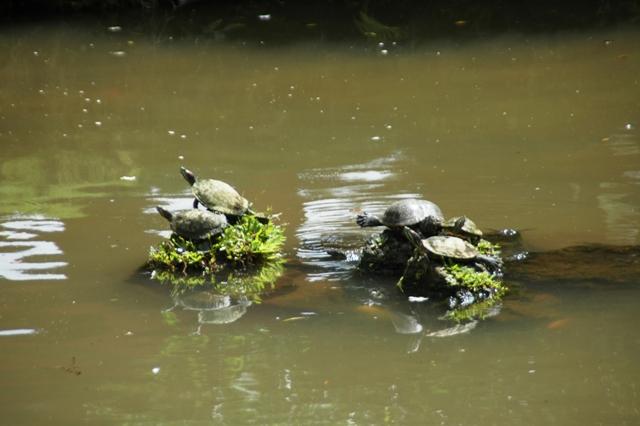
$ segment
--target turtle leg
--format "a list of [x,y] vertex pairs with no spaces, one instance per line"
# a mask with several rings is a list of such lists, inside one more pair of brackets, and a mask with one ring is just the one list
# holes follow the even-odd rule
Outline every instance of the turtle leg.
[[364,213],[357,215],[356,222],[360,227],[369,227],[382,226],[383,224],[376,216],[370,215],[369,216],[366,212],[362,212]]
[[198,208],[198,204],[199,204],[197,197],[195,200],[194,198],[193,204],[193,208],[196,209]]

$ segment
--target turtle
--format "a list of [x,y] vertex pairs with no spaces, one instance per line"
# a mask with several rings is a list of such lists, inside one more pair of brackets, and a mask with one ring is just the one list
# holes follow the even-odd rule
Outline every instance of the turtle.
[[226,215],[229,220],[234,223],[241,217],[246,214],[253,215],[262,223],[269,223],[270,217],[262,213],[256,213],[251,208],[251,203],[243,197],[230,185],[223,181],[212,179],[197,179],[194,173],[182,166],[179,171],[186,181],[191,185],[193,194],[195,198],[193,204],[194,209],[197,209],[200,203],[208,210]]
[[205,240],[220,233],[227,225],[227,220],[225,215],[208,211],[196,209],[190,209],[178,211],[173,213],[159,206],[156,206],[158,213],[170,222],[170,226],[175,234],[188,240],[195,241]]
[[385,226],[392,229],[401,229],[407,227],[417,227],[426,236],[435,234],[440,227],[444,219],[441,209],[434,203],[426,200],[412,199],[404,199],[393,203],[385,210],[381,218],[364,212],[356,217],[356,223],[361,227],[366,227]]
[[503,262],[499,258],[482,254],[470,243],[458,237],[452,236],[432,236],[423,240],[419,234],[409,228],[405,228],[404,233],[409,240],[418,250],[427,255],[427,258],[432,257],[443,260],[451,260],[455,262],[476,262],[489,267],[494,270],[499,270]]
[[475,243],[483,237],[483,233],[472,220],[464,216],[460,216],[456,217],[453,217],[447,220],[442,223],[442,228],[448,233],[465,238]]
[[181,166],[180,173],[191,186],[194,197],[193,207],[197,208],[199,203],[209,210],[233,216],[241,216],[251,211],[249,201],[243,197],[230,185],[223,181],[212,179],[198,179],[193,172]]

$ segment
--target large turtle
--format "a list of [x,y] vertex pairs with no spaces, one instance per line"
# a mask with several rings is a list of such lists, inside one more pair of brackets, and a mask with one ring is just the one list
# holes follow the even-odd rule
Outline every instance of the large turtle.
[[241,216],[247,213],[253,213],[250,209],[250,204],[248,200],[243,197],[230,185],[222,181],[211,179],[198,179],[193,172],[181,166],[180,170],[181,174],[185,179],[191,185],[193,194],[195,198],[193,205],[197,209],[199,203],[209,210],[233,216]]
[[494,270],[498,270],[503,263],[499,258],[482,254],[470,243],[460,238],[453,236],[432,236],[423,240],[418,233],[406,227],[403,233],[415,247],[429,258],[433,257],[441,260],[468,263],[476,262],[489,267]]
[[179,236],[189,240],[196,241],[204,240],[219,234],[227,225],[227,221],[225,215],[204,210],[192,209],[184,210],[172,213],[158,205],[156,208],[160,215],[169,221],[171,229]]
[[405,199],[393,203],[386,209],[381,218],[364,212],[356,217],[356,221],[359,226],[363,227],[386,226],[392,229],[400,229],[406,227],[417,227],[426,236],[436,234],[444,220],[442,212],[436,204],[430,201],[413,199]]

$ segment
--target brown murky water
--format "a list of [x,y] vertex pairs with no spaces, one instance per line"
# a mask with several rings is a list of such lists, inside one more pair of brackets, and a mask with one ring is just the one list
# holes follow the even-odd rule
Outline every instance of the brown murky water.
[[[460,45],[443,41],[419,46],[367,46],[307,45],[289,48],[145,38],[128,32],[80,31],[58,26],[1,31],[0,38],[0,284],[0,409],[7,424],[271,424],[639,424],[640,390],[638,315],[639,277],[630,276],[627,283],[520,283],[493,318],[454,330],[423,304],[406,302],[388,281],[358,277],[349,263],[326,258],[324,248],[357,246],[367,235],[352,222],[357,210],[378,211],[396,197],[422,196],[439,203],[446,215],[469,214],[482,228],[521,228],[528,249],[547,250],[584,243],[639,245],[640,207],[640,31],[536,37],[507,37]],[[154,205],[188,206],[188,191],[177,170],[180,165],[234,184],[260,209],[271,205],[287,222],[289,267],[262,304],[247,306],[234,322],[224,325],[171,299],[166,290],[136,272],[166,224],[153,210]]]

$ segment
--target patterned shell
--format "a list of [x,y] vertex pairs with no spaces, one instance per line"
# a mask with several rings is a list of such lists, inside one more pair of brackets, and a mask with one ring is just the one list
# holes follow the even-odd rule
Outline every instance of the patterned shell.
[[444,220],[443,214],[438,206],[430,201],[411,199],[406,199],[394,203],[387,208],[382,218],[382,223],[387,226],[409,226],[417,224],[427,218],[434,222],[439,223]]
[[203,179],[194,183],[192,190],[195,197],[208,209],[225,214],[235,215],[240,216],[247,212],[249,208],[249,202],[243,197],[230,185],[222,181],[211,179]]
[[178,235],[191,240],[201,240],[220,233],[227,224],[226,217],[222,214],[209,212],[209,211],[194,209],[190,209],[174,213],[171,222],[171,229]]
[[461,238],[449,236],[434,236],[421,241],[429,252],[438,256],[461,260],[467,260],[474,259],[479,254],[476,248],[471,244]]

